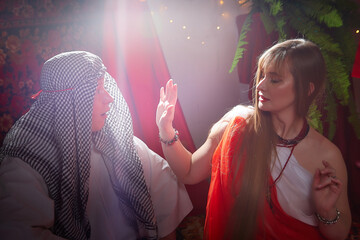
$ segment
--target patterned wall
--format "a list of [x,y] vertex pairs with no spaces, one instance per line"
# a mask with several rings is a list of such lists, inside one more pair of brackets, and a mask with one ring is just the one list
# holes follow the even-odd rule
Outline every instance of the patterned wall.
[[78,50],[85,50],[90,51],[96,54],[100,54],[101,48],[101,37],[103,6],[103,1],[89,0],[34,0],[30,1],[22,0],[14,0],[10,1],[0,0],[0,146],[6,134],[17,119],[22,115],[27,112],[33,101],[30,96],[40,90],[39,78],[42,65],[44,61],[57,54],[65,51]]

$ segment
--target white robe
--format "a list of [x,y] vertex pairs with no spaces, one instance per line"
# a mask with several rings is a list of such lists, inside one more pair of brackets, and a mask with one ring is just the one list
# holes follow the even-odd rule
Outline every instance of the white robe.
[[[50,229],[54,222],[54,205],[53,200],[49,198],[46,185],[40,174],[20,159],[7,157],[2,163],[0,169],[0,233],[1,239],[62,239],[52,234]],[[167,162],[151,150],[139,139],[134,136],[134,142],[144,169],[145,180],[151,196],[158,225],[159,237],[163,237],[175,230],[178,225],[192,209],[192,205],[185,188],[183,184],[179,183]],[[91,165],[87,211],[91,227],[91,240],[105,239],[109,240],[126,239],[136,239],[137,232],[126,224],[125,217],[120,209],[118,201],[112,188],[107,170],[101,155],[92,149],[91,156]]]

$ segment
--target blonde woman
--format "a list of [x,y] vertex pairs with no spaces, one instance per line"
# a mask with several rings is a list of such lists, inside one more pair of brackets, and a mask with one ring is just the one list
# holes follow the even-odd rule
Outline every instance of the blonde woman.
[[351,217],[347,195],[347,174],[344,161],[338,148],[308,124],[307,117],[310,105],[323,90],[325,85],[326,73],[325,63],[319,48],[311,42],[303,39],[292,39],[277,44],[265,51],[258,61],[254,91],[254,107],[237,106],[213,126],[206,141],[193,155],[183,147],[172,124],[175,109],[174,105],[177,99],[177,86],[170,80],[166,86],[166,91],[162,88],[160,92],[160,100],[157,111],[157,122],[163,150],[167,160],[179,179],[188,184],[194,184],[211,176],[211,181],[208,196],[204,239],[346,239],[351,223]]

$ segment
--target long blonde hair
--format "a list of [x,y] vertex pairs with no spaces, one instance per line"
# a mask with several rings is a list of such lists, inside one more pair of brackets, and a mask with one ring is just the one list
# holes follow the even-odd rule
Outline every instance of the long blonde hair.
[[[265,67],[271,63],[275,63],[275,68],[279,70],[283,67],[286,62],[294,79],[294,84],[296,108],[296,113],[298,117],[306,117],[311,104],[323,89],[326,77],[326,69],[323,57],[318,46],[311,42],[303,39],[292,39],[276,44],[264,52],[261,56],[258,61],[253,90],[254,112],[247,120],[247,124],[244,131],[244,136],[241,146],[238,140],[238,153],[234,155],[232,168],[235,169],[235,177],[239,170],[239,166],[245,152],[246,160],[240,182],[236,182],[236,177],[233,180],[233,187],[238,189],[235,203],[230,220],[229,232],[231,239],[253,239],[256,234],[258,219],[262,216],[270,171],[270,166],[272,157],[276,152],[276,146],[277,136],[273,128],[270,112],[264,112],[258,108],[258,93],[255,86],[260,82],[262,73]],[[310,90],[310,82],[314,87],[312,93]]]

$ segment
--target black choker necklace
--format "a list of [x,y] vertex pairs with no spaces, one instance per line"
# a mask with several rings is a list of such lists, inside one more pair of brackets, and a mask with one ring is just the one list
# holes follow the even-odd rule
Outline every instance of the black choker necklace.
[[296,145],[307,136],[308,133],[310,128],[308,123],[307,123],[306,119],[304,119],[304,123],[302,128],[298,135],[295,138],[291,139],[284,139],[277,135],[278,139],[278,145],[281,146],[287,147],[291,147]]
[[307,136],[308,133],[310,128],[308,123],[307,123],[306,119],[304,119],[304,123],[302,128],[300,132],[295,138],[291,139],[284,139],[279,136],[276,137],[278,137],[278,141],[277,146],[291,148],[290,154],[289,155],[284,165],[276,179],[274,180],[272,184],[267,187],[267,192],[266,197],[270,207],[273,212],[273,207],[272,203],[271,192],[272,187],[276,185],[277,181],[279,180],[289,161],[292,155],[296,145]]

